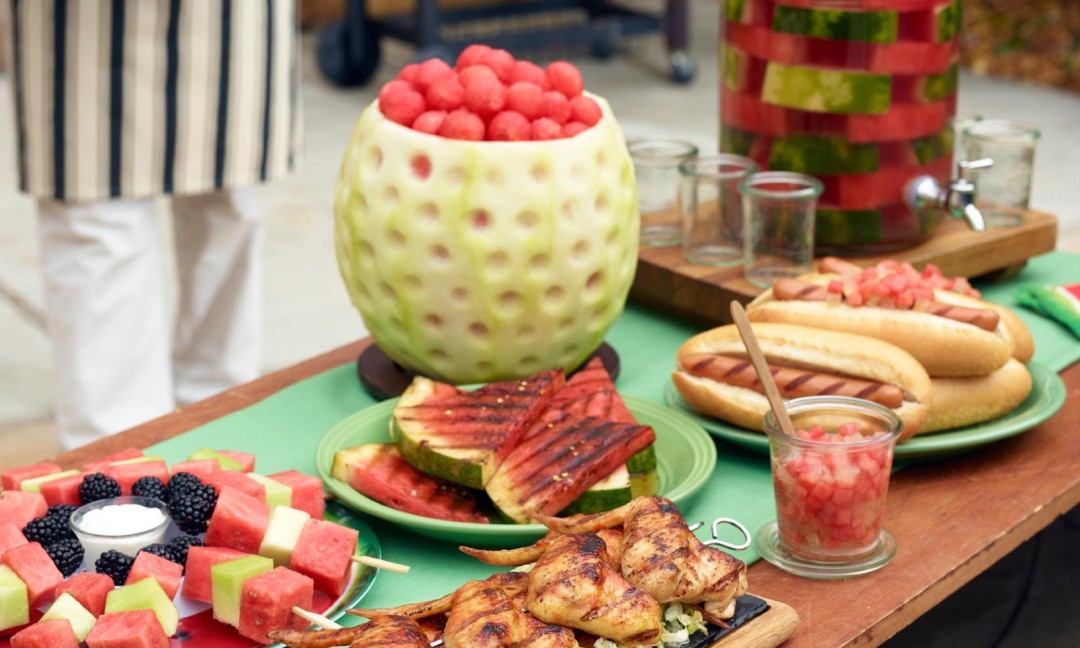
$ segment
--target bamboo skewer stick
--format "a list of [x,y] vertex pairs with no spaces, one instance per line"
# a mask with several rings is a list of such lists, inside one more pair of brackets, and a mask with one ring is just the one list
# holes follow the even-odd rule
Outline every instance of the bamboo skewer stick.
[[368,556],[354,556],[350,559],[355,563],[406,575],[411,570],[410,566],[392,562]]
[[780,395],[773,376],[768,367],[763,354],[754,334],[744,308],[738,301],[731,301],[731,314],[757,374],[758,378],[764,389],[771,408],[776,417],[782,431],[789,436],[795,437],[794,428]]
[[291,611],[298,616],[323,629],[330,630],[344,627],[322,615],[317,613],[305,610],[295,605]]

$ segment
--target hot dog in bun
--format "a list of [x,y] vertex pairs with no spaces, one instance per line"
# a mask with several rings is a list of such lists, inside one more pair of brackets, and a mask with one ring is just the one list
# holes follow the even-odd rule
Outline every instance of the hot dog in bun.
[[[900,347],[916,358],[931,376],[957,377],[986,375],[1002,367],[1014,355],[1030,358],[1033,348],[1030,335],[1013,313],[1002,316],[1001,308],[967,295],[943,288],[934,288],[909,274],[869,269],[857,279],[836,274],[813,274],[793,279],[779,280],[747,306],[748,319],[758,322],[785,322],[870,336]],[[1010,331],[1009,323],[1020,328]]]
[[[911,355],[892,345],[869,337],[789,324],[754,323],[752,327],[776,381],[782,397],[786,399],[815,395],[840,395],[874,400],[895,410],[904,424],[901,441],[919,432],[928,414],[931,395],[930,379],[926,371]],[[672,380],[683,398],[695,411],[759,432],[769,405],[735,326],[729,325],[707,331],[689,339],[678,350]]]
[[985,376],[971,377],[931,378],[932,397],[930,411],[921,431],[927,433],[972,425],[1000,417],[1016,408],[1026,399],[1032,388],[1032,378],[1026,366],[1014,357],[1001,368]]

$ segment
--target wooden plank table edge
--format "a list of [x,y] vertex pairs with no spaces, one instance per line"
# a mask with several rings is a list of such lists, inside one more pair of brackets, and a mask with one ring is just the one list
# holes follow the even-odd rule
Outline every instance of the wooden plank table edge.
[[786,642],[795,632],[799,624],[799,615],[795,609],[782,602],[760,597],[768,603],[769,608],[766,612],[751,620],[728,635],[713,643],[709,648],[774,648]]

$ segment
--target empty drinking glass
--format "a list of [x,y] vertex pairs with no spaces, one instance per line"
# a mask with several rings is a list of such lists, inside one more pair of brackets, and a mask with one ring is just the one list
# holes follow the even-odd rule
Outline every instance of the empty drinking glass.
[[679,165],[697,155],[699,149],[690,142],[675,139],[650,138],[633,140],[628,143],[628,149],[634,164],[637,187],[639,211],[641,220],[640,241],[642,245],[661,247],[678,245],[681,240],[679,216],[677,201],[679,190]]
[[753,174],[741,183],[740,190],[744,204],[744,263],[746,280],[757,287],[768,288],[778,279],[806,274],[812,270],[816,203],[823,190],[821,181],[805,174],[773,171]]
[[682,215],[682,242],[685,258],[692,263],[703,265],[722,266],[736,265],[742,262],[744,253],[743,230],[743,208],[738,186],[746,177],[757,171],[757,164],[747,157],[731,154],[719,154],[695,158],[682,163],[679,168],[682,179],[679,204]]
[[965,129],[964,140],[965,152],[969,159],[992,158],[993,167],[978,171],[974,179],[976,204],[982,211],[988,227],[1011,227],[1023,223],[1023,213],[1029,205],[1035,151],[1040,132],[1036,127],[1012,121],[996,119],[980,121]]

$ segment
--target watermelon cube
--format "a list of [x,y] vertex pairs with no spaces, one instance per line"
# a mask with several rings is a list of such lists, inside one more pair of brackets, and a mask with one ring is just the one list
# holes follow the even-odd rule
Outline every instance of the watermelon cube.
[[210,546],[222,546],[253,554],[257,553],[268,524],[269,508],[262,499],[252,497],[234,488],[225,488],[220,494],[213,514],[209,522],[204,543]]
[[[189,461],[198,461],[210,459],[218,462],[222,470],[231,471],[239,471],[243,472],[244,464],[217,451],[205,448],[201,448],[193,452],[187,459]],[[253,466],[253,457],[252,459],[252,468]]]
[[90,474],[103,471],[103,469],[113,463],[143,456],[142,449],[131,447],[126,449],[106,456],[82,466],[81,470]]
[[290,565],[292,569],[313,579],[317,589],[335,597],[340,595],[345,589],[351,575],[352,567],[351,557],[355,554],[358,542],[358,531],[331,522],[320,520],[310,520],[302,531],[292,553]]
[[247,477],[258,484],[263,487],[265,500],[272,510],[279,506],[289,506],[292,498],[292,492],[290,487],[268,477],[254,473],[246,473]]
[[212,459],[189,461],[179,462],[172,465],[171,470],[173,475],[177,474],[181,472],[186,472],[202,478],[211,473],[221,471],[220,463]]
[[0,565],[0,631],[20,626],[29,623],[29,613],[30,609],[27,586],[16,574],[15,572],[5,565]]
[[0,480],[3,490],[21,490],[21,483],[25,480],[31,479],[55,473],[61,472],[61,467],[57,464],[50,462],[45,462],[26,466],[0,470]]
[[95,624],[96,620],[95,616],[70,595],[66,593],[58,596],[56,600],[41,618],[41,621],[60,620],[68,621],[76,639],[80,642],[84,640]]
[[185,598],[210,603],[212,599],[211,567],[216,564],[233,560],[246,556],[247,553],[228,548],[220,547],[192,546],[189,550],[185,570],[182,594]]
[[105,614],[98,618],[97,623],[86,639],[87,648],[168,648],[170,642],[161,625],[152,611],[143,609]]
[[21,530],[32,519],[43,516],[47,513],[48,505],[44,497],[39,493],[32,493],[19,490],[2,490],[0,494],[0,519],[13,524]]
[[254,471],[256,458],[254,454],[230,450],[216,450],[217,453],[239,464],[241,472],[249,473]]
[[121,586],[108,594],[105,607],[106,615],[110,613],[138,610],[151,610],[167,636],[175,635],[180,615],[176,607],[155,579],[151,577],[147,577],[137,582]]
[[276,566],[289,566],[290,558],[301,533],[310,517],[306,512],[286,506],[280,506],[272,510],[266,532],[259,549],[259,554],[272,559]]
[[156,580],[170,600],[174,598],[180,587],[184,568],[180,564],[145,551],[140,551],[134,560],[125,584],[133,584],[147,577],[152,577]]
[[0,522],[0,556],[8,549],[28,543],[28,541],[21,531],[20,528],[9,522]]
[[263,644],[275,643],[266,636],[269,631],[285,629],[305,629],[309,623],[291,611],[294,606],[306,610],[312,609],[314,594],[314,584],[312,579],[284,567],[277,568],[247,579],[242,586],[239,623],[238,629],[241,635]]
[[200,478],[206,483],[213,485],[219,494],[229,489],[238,490],[254,498],[265,501],[266,497],[266,490],[264,485],[250,478],[247,474],[237,471],[224,470],[208,474]]
[[239,627],[243,587],[246,580],[275,568],[271,559],[262,556],[250,555],[230,561],[216,564],[211,567],[212,596],[213,600],[213,617],[217,620],[235,627]]
[[87,610],[96,617],[104,612],[107,595],[115,588],[111,577],[103,574],[88,572],[81,572],[69,578],[56,589],[56,594],[58,598],[65,594],[72,596]]
[[162,460],[152,460],[148,461],[130,460],[131,462],[114,463],[102,469],[103,473],[114,479],[120,484],[123,495],[130,495],[133,483],[142,477],[151,476],[157,477],[167,484],[170,475],[166,462]]
[[268,477],[288,486],[292,489],[291,507],[307,512],[312,518],[323,519],[325,510],[325,503],[322,480],[315,476],[304,474],[294,469],[268,475]]
[[82,504],[79,498],[79,489],[84,478],[89,473],[77,472],[73,474],[68,474],[63,477],[49,481],[40,484],[40,493],[45,499],[48,506],[63,504],[78,506]]
[[68,619],[57,618],[47,620],[43,617],[42,621],[29,626],[12,636],[11,643],[11,648],[78,648],[80,643]]
[[0,557],[0,562],[8,567],[26,584],[30,605],[35,608],[47,604],[53,600],[57,586],[63,582],[64,578],[40,543],[34,542],[11,548]]

